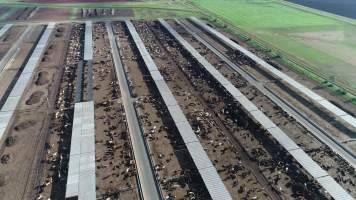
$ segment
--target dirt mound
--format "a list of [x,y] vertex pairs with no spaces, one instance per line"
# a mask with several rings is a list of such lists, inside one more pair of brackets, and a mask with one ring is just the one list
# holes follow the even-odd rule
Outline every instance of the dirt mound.
[[62,37],[64,35],[61,33],[57,33],[56,32],[55,37],[59,38],[57,37]]
[[52,48],[53,49],[53,48],[54,47],[50,48],[49,49],[45,51],[44,55],[51,55],[53,52]]
[[46,84],[49,83],[49,73],[45,71],[41,71],[40,73],[39,71],[37,78],[35,82],[36,85],[41,86]]
[[14,129],[17,131],[25,129],[27,129],[36,125],[36,121],[34,120],[28,120],[24,121],[15,126]]
[[58,27],[56,31],[58,32],[62,32],[66,29],[63,27],[59,27],[59,29]]
[[15,135],[14,137],[12,136],[8,137],[7,137],[5,141],[5,145],[8,147],[13,146],[15,143],[17,138]]
[[41,61],[41,62],[45,62],[49,61],[48,57],[46,56],[44,56]]
[[1,156],[0,160],[1,164],[6,164],[10,161],[10,157],[11,158],[9,154],[5,154]]
[[33,93],[32,93],[30,97],[28,97],[30,98],[26,100],[26,105],[32,105],[37,103],[40,102],[41,98],[44,94],[45,93],[41,91],[37,91]]

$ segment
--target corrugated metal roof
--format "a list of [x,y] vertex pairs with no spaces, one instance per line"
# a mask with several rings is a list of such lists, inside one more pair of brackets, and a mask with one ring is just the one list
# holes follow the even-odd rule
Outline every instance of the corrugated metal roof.
[[302,87],[298,89],[305,95],[315,101],[319,101],[324,100],[324,98],[314,92],[309,89],[305,87]]
[[21,96],[27,85],[27,81],[22,81],[22,80],[21,78],[21,82],[17,82],[17,84],[13,87],[11,95],[16,96]]
[[[78,200],[96,200],[96,189],[95,191],[96,184],[95,169],[95,165],[93,170],[92,170],[81,173],[79,177],[79,196]],[[93,175],[94,173],[94,177]]]
[[256,111],[251,111],[250,113],[263,127],[267,130],[271,128],[273,128],[277,126],[267,117],[266,116],[262,111],[258,110],[254,110]]
[[185,116],[183,112],[180,108],[179,105],[170,105],[172,106],[167,105],[168,110],[171,116],[175,123],[186,122],[187,122],[187,118]]
[[93,52],[92,35],[92,22],[90,21],[86,21],[85,26],[85,34],[84,51],[84,60],[88,61],[93,59]]
[[318,102],[324,107],[328,107],[330,112],[331,112],[338,116],[347,115],[347,113],[340,109],[336,106],[325,99]]
[[13,24],[7,24],[3,26],[0,30],[0,37],[1,37],[11,28]]
[[89,102],[81,102],[75,104],[73,124],[72,131],[70,155],[68,172],[68,176],[66,194],[66,198],[78,196],[78,199],[96,199],[95,166],[95,145],[94,104],[93,100]]
[[226,186],[220,181],[220,177],[216,171],[214,167],[210,167],[200,170],[199,170],[201,174],[203,179],[206,184],[210,189],[209,193],[212,198],[212,199],[216,199],[223,200],[232,198],[230,196],[230,195],[220,189],[221,188]]
[[81,149],[81,137],[75,137],[77,138],[72,138],[71,142],[70,155],[70,156],[75,155],[80,155]]
[[274,128],[272,128],[268,129],[268,131],[277,141],[282,146],[288,151],[295,150],[295,149],[299,149],[299,146],[284,133],[280,128],[276,127]]
[[308,173],[316,179],[320,178],[321,177],[326,176],[329,174],[324,170],[314,161],[301,149],[297,149],[295,150],[289,151],[292,156],[306,169]]
[[277,69],[275,73],[277,77],[278,77],[287,83],[298,89],[305,88],[305,86],[304,86],[298,82],[288,76],[287,75],[283,73],[278,70]]
[[91,152],[81,152],[80,157],[80,173],[84,173],[88,171],[94,171],[95,174],[95,151]]
[[187,148],[190,153],[193,160],[198,170],[204,169],[210,167],[214,166],[213,165],[200,143],[201,142],[192,142],[186,144]]
[[95,152],[95,139],[94,135],[86,135],[81,137],[80,146],[81,149],[80,150],[81,153],[88,153]]
[[352,126],[355,127],[356,127],[356,119],[352,116],[348,114],[347,115],[341,116],[339,117],[342,119]]
[[2,112],[13,111],[14,111],[21,97],[22,96],[9,96],[6,101],[1,110]]
[[191,134],[194,133],[194,132],[191,127],[189,123],[186,121],[182,121],[184,122],[180,122],[176,123],[176,126],[181,135],[183,139],[186,144],[188,143],[195,142],[199,142],[199,141],[195,134]]
[[150,71],[151,76],[153,80],[157,81],[158,80],[164,80],[163,76],[161,75],[159,71]]
[[174,97],[172,93],[168,92],[170,93],[162,93],[161,91],[161,95],[166,105],[169,106],[178,105],[178,104]]
[[345,193],[344,189],[331,177],[330,176],[326,176],[318,179],[318,181],[323,188],[336,200],[353,200],[354,198],[350,195],[347,193]]
[[222,85],[224,86],[227,85],[232,85],[221,73],[217,73],[213,75],[216,80]]
[[0,112],[0,128],[6,128],[7,124],[10,120],[12,116],[12,112]]
[[235,97],[240,97],[244,95],[235,87],[231,84],[227,84],[229,85],[224,85],[224,87],[227,91],[229,93],[234,97],[237,98]]
[[14,110],[16,107],[20,98],[24,91],[29,80],[32,75],[34,69],[39,61],[47,43],[51,33],[55,26],[55,24],[50,22],[46,29],[39,41],[36,47],[30,57],[14,86],[1,110],[1,111],[5,111]]
[[234,98],[241,104],[243,108],[249,112],[258,110],[258,108],[250,101],[244,96],[239,96]]
[[68,169],[72,169],[68,171],[67,181],[66,192],[66,197],[70,197],[77,196],[79,192],[79,172],[80,160],[80,156],[79,154],[77,155],[71,155],[70,158],[73,159],[69,162],[69,166]]

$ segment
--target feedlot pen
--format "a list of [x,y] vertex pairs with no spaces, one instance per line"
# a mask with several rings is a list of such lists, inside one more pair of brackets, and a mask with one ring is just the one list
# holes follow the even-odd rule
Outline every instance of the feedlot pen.
[[[19,47],[10,60],[6,57],[0,76],[1,107],[0,196],[6,199],[65,199],[66,193],[74,192],[81,199],[148,199],[150,194],[156,198],[167,199],[223,199],[352,199],[356,197],[356,176],[354,167],[334,151],[329,143],[324,143],[286,112],[250,79],[230,66],[245,67],[244,72],[258,80],[267,80],[269,76],[255,68],[249,59],[231,50],[221,42],[189,20],[160,20],[150,21],[96,22],[35,25],[28,29],[23,25],[7,25],[2,31],[0,42],[1,56],[5,55],[15,45]],[[81,196],[81,188],[72,182],[79,175],[71,170],[76,161],[81,161],[81,153],[74,153],[79,146],[90,146],[90,164],[91,176],[86,183],[92,185],[87,197]],[[78,141],[76,137],[79,117],[91,124],[90,137]],[[294,98],[297,103],[300,99],[281,90],[281,82],[270,87],[282,99]],[[307,112],[313,121],[322,122],[326,117],[312,109]],[[327,126],[320,123],[321,127],[328,131],[342,135],[342,130],[336,125]],[[91,110],[78,110],[79,102],[91,104]],[[305,107],[292,101],[295,108],[305,111]],[[87,113],[92,116],[81,116],[77,113]],[[137,128],[131,128],[134,121]],[[354,131],[351,127],[346,134]],[[353,149],[352,143],[347,148]],[[6,110],[11,105],[11,111]]]

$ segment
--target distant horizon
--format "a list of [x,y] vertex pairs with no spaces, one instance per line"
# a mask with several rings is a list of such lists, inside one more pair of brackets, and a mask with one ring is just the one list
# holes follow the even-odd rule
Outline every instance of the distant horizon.
[[352,0],[340,0],[336,1],[332,0],[285,0],[287,1],[301,5],[324,11],[339,15],[345,17],[356,19],[356,1]]

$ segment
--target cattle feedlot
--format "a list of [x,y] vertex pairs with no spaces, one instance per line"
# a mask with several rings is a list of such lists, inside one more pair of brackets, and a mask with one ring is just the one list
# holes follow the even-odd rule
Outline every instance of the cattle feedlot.
[[[296,74],[276,64],[221,27],[215,25],[200,15],[169,17],[158,13],[148,18],[135,18],[139,11],[148,14],[157,3],[153,1],[119,2],[111,1],[99,8],[97,2],[46,2],[55,5],[69,13],[67,5],[85,7],[71,8],[76,18],[51,18],[47,20],[39,13],[48,8],[27,6],[33,3],[39,7],[43,2],[25,2],[26,9],[13,10],[7,18],[15,18],[0,25],[0,199],[9,200],[31,199],[42,200],[56,199],[81,200],[222,200],[243,199],[278,200],[301,199],[351,200],[356,198],[356,106],[344,102],[338,97],[316,91],[311,80],[305,81]],[[162,1],[162,9],[168,9],[170,4],[177,6],[175,1]],[[0,13],[10,8],[0,8]],[[176,12],[183,12],[179,6]],[[132,4],[138,8],[128,8]]]

